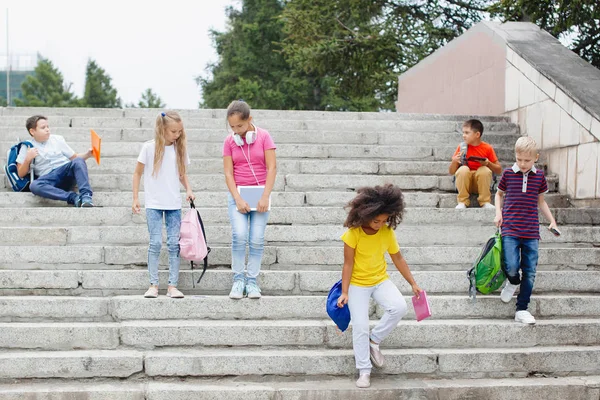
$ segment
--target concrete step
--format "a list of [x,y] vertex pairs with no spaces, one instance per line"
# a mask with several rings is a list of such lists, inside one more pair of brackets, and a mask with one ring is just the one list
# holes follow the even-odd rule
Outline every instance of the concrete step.
[[[453,121],[462,123],[466,119],[477,118],[484,122],[510,122],[510,118],[503,116],[481,116],[434,114],[418,114],[387,112],[377,112],[319,111],[271,110],[253,109],[252,114],[255,119],[313,120],[317,119],[322,120],[405,120],[428,121]],[[161,110],[157,109],[137,108],[113,109],[79,108],[23,107],[0,107],[0,117],[15,116],[25,119],[32,115],[41,114],[50,118],[58,116],[73,117],[94,117],[117,118],[121,117],[132,118],[156,118]],[[176,109],[182,118],[210,118],[225,120],[226,109]]]
[[[277,207],[330,206],[343,207],[355,196],[355,192],[272,192],[272,204]],[[405,203],[409,207],[453,208],[457,205],[456,195],[452,193],[430,192],[411,192],[405,191],[404,196]],[[0,208],[9,207],[66,207],[66,203],[41,198],[29,193],[17,193],[10,191],[0,191]],[[132,201],[132,193],[123,191],[119,192],[94,191],[94,205],[101,207],[113,207],[128,206]],[[227,201],[227,194],[223,191],[212,192],[203,191],[195,193],[197,199],[196,203],[205,207],[223,207]],[[544,197],[551,208],[569,208],[567,197],[557,193],[550,193]],[[188,206],[183,193],[182,194],[182,207]],[[140,191],[140,201],[144,202],[144,193]]]
[[[458,131],[439,132],[415,131],[376,131],[372,130],[362,131],[350,131],[341,136],[337,130],[315,132],[304,130],[277,130],[269,133],[277,144],[301,143],[376,144],[386,145],[397,144],[441,144],[457,146],[462,140],[462,133]],[[104,128],[95,130],[101,136],[103,144],[111,142],[142,142],[153,139],[155,134],[153,128]],[[186,129],[187,142],[211,142],[222,143],[228,134],[227,130],[222,129]],[[516,130],[508,130],[504,132],[494,132],[485,135],[485,141],[497,148],[504,147],[508,148],[513,147],[518,137]],[[84,128],[76,128],[60,127],[51,132],[63,136],[68,143],[86,141],[90,136],[90,129]],[[0,141],[8,141],[25,140],[28,136],[23,127],[6,127],[0,126]]]
[[[0,244],[13,246],[93,245],[143,245],[149,242],[148,228],[140,224],[129,226],[74,226],[52,227],[0,227]],[[398,242],[405,246],[446,245],[479,246],[497,230],[493,225],[476,225],[472,226],[462,225],[451,226],[419,225],[403,225],[395,229]],[[265,231],[265,240],[269,243],[305,243],[310,244],[339,243],[341,236],[347,229],[339,225],[272,225]],[[540,231],[542,239],[546,243],[577,244],[600,244],[600,226],[567,226],[561,229],[561,237],[556,237],[542,225]],[[231,225],[207,225],[205,229],[211,245],[231,244]]]
[[[221,321],[201,320],[170,320],[161,322],[141,320],[110,323],[64,323],[56,322],[24,323],[0,323],[3,334],[0,340],[0,349],[29,349],[50,351],[115,349],[124,347],[128,349],[148,349],[185,346],[218,347],[244,347],[269,345],[275,347],[284,346],[335,349],[352,349],[352,338],[351,329],[342,335],[330,320],[281,320],[271,321],[249,320],[225,320]],[[572,345],[584,346],[600,345],[600,319],[560,319],[539,321],[533,329],[510,320],[435,320],[420,322],[405,320],[382,343],[382,349],[407,348],[513,348],[543,346]],[[371,321],[372,326],[377,322]]]
[[[242,350],[234,349],[196,350],[177,348],[169,350],[160,350],[143,352],[122,350],[42,351],[31,352],[21,351],[0,353],[0,379],[121,377],[125,378],[137,373],[143,373],[147,377],[194,376],[198,377],[269,375],[273,376],[318,375],[351,375],[355,373],[354,355],[351,349],[336,350],[256,349]],[[514,349],[496,348],[478,349],[390,349],[385,352],[386,364],[376,374],[407,377],[411,375],[430,378],[502,378],[527,377],[530,372],[549,373],[556,376],[566,376],[574,373],[592,375],[600,373],[600,346],[573,346],[547,347],[546,346]]]
[[[585,374],[600,374],[600,346],[580,347],[563,346],[561,347],[543,347],[511,349],[418,349],[386,350],[386,365],[377,372],[382,375],[391,375],[407,377],[412,374],[423,377],[438,378],[450,377],[454,378],[525,377],[532,371],[541,371],[560,376],[576,373]],[[190,350],[152,351],[145,354],[145,373],[149,376],[185,376],[254,375],[258,373],[263,375],[349,375],[355,372],[354,353],[350,350],[251,350],[224,349],[220,350]]]
[[[244,320],[267,319],[328,319],[325,309],[326,296],[264,296],[259,300],[244,299],[239,301],[232,300],[225,296],[212,296],[208,295],[190,296],[183,299],[172,299],[162,295],[156,299],[146,299],[141,294],[134,296],[97,297],[51,296],[0,296],[0,322],[71,321],[90,321],[103,322],[133,320],[204,319],[239,319]],[[445,295],[434,295],[428,296],[433,315],[431,320],[446,319],[483,318],[494,319],[514,319],[515,306],[514,299],[508,304],[501,302],[498,295],[488,296],[478,296],[476,304],[464,294],[459,296]],[[529,309],[534,316],[539,319],[589,317],[596,318],[600,317],[600,296],[592,295],[575,294],[571,295],[533,295]],[[410,306],[406,320],[414,319],[410,296],[405,297]],[[377,306],[373,306],[370,313],[373,317],[382,315],[382,310]]]
[[[333,159],[372,159],[381,161],[385,160],[444,161],[449,162],[455,150],[457,145],[434,144],[430,145],[388,145],[350,144],[319,144],[290,144],[279,146],[276,153],[278,159],[294,158]],[[109,142],[102,145],[102,162],[107,163],[113,158],[118,157],[137,158],[144,142]],[[192,163],[196,159],[215,157],[222,157],[223,143],[189,142],[188,149]],[[514,160],[514,150],[507,148],[500,148],[497,152],[499,160]],[[88,141],[82,142],[70,142],[69,145],[77,152],[85,152],[91,147]],[[16,143],[12,141],[2,141],[0,145],[0,154],[4,154]]]
[[20,351],[0,353],[0,379],[54,378],[99,378],[103,377],[126,378],[143,371],[144,365],[143,353],[135,351],[120,350],[116,351],[104,350],[87,350],[85,351],[54,351],[50,352],[42,351],[28,352]]
[[[5,208],[0,215],[0,226],[8,227],[23,226],[70,226],[123,225],[146,224],[145,214],[132,214],[131,207],[97,207],[86,209],[78,209],[65,206],[63,207]],[[417,207],[405,209],[403,224],[410,225],[450,225],[454,226],[475,225],[492,225],[495,213],[493,209],[474,208],[463,210]],[[306,224],[317,225],[333,224],[338,226],[346,219],[347,213],[342,207],[278,207],[274,205],[270,211],[269,224],[274,225]],[[554,209],[552,211],[559,225],[600,225],[600,209]],[[226,208],[202,208],[198,207],[205,224],[230,224]]]
[[446,400],[482,399],[489,400],[596,400],[599,396],[600,376],[590,376],[508,378],[504,379],[400,379],[383,375],[374,375],[371,380],[372,386],[367,390],[355,388],[353,375],[349,377],[308,377],[295,381],[289,380],[245,380],[238,378],[186,378],[177,382],[157,378],[141,383],[125,383],[118,381],[107,383],[63,382],[26,383],[0,386],[0,395],[5,400],[20,400],[24,398],[40,400],[71,400],[85,396],[85,400],[210,400],[214,399],[231,400],[289,400],[308,399],[331,400],[339,399],[356,400],[395,400],[399,399]]
[[[32,289],[47,290],[47,294],[60,295],[97,295],[104,296],[116,294],[140,294],[148,288],[148,272],[142,268],[135,270],[40,270],[0,270],[0,295],[9,295],[13,293],[30,293]],[[263,295],[302,295],[327,294],[333,283],[341,278],[341,271],[271,271],[267,270],[260,273],[259,282]],[[600,280],[600,271],[537,271],[534,293],[597,293]],[[468,287],[466,271],[417,271],[412,272],[420,286],[432,294],[466,294]],[[231,288],[232,274],[230,270],[211,270],[205,274],[202,283],[194,289],[192,283],[192,272],[188,270],[180,271],[179,288],[187,294],[202,294],[227,295]],[[402,293],[411,294],[410,287],[397,271],[389,270],[390,278],[398,286]],[[159,271],[160,284],[166,287],[169,271]],[[201,273],[195,270],[193,277],[198,279]]]
[[[257,126],[270,131],[287,131],[291,130],[312,131],[360,131],[364,132],[373,131],[420,132],[458,132],[462,127],[462,121],[452,120],[415,120],[411,119],[355,120],[345,118],[335,119],[318,119],[290,120],[286,118],[278,119],[267,118],[262,120],[254,120]],[[57,131],[61,128],[86,128],[100,131],[106,128],[146,128],[153,129],[156,122],[156,116],[139,118],[133,117],[98,117],[92,116],[82,117],[57,116],[49,119],[49,126]],[[226,123],[225,112],[222,118],[187,118],[183,121],[185,129],[212,129],[226,131]],[[484,128],[486,132],[497,132],[516,131],[517,127],[514,123],[503,121],[494,121],[485,123]],[[8,127],[24,128],[26,117],[18,116],[3,116],[0,121],[0,125]]]
[[[451,176],[419,175],[354,175],[340,174],[336,175],[312,174],[279,174],[276,178],[273,190],[278,191],[353,191],[364,186],[391,183],[398,186],[407,191],[439,191],[451,193],[455,193],[455,186]],[[92,174],[90,178],[90,184],[94,190],[105,191],[130,191],[132,187],[132,174]],[[189,182],[195,192],[206,191],[219,191],[225,188],[225,181],[223,173],[213,174],[188,174]],[[558,180],[553,175],[547,178],[549,192],[558,192]],[[4,184],[4,191],[12,191],[6,176],[3,180]],[[144,189],[143,179],[139,188]]]
[[[122,246],[114,245],[94,246],[79,245],[75,246],[37,246],[35,252],[25,246],[0,246],[0,269],[21,269],[26,266],[30,269],[39,269],[48,264],[63,264],[62,269],[80,268],[85,269],[98,269],[98,265],[104,265],[101,270],[110,265],[123,266],[146,265],[147,257],[147,245],[138,245]],[[288,245],[265,245],[262,263],[264,269],[275,263],[290,265],[298,264],[309,265],[332,265],[341,266],[343,262],[343,247],[339,244],[332,246],[311,246],[302,244]],[[480,247],[436,246],[423,246],[421,247],[402,247],[402,253],[409,265],[438,265],[471,263],[481,251]],[[600,247],[541,247],[539,251],[539,264],[563,265],[568,266],[578,265],[582,266],[597,265],[600,258]],[[225,266],[231,263],[231,246],[211,246],[212,250],[208,259],[211,265]],[[168,255],[166,248],[161,254],[160,261],[162,265],[168,265]]]

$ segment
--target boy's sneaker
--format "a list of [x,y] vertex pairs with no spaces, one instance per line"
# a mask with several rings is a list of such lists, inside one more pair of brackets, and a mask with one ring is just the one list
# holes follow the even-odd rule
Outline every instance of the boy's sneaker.
[[514,285],[507,281],[506,284],[502,290],[500,297],[503,302],[506,303],[510,302],[516,290],[519,286],[520,285]]
[[490,203],[484,203],[481,207],[481,208],[486,209],[495,209],[495,206]]
[[246,288],[247,297],[251,299],[260,299],[261,297],[261,292],[256,282],[251,281],[247,283]]
[[87,195],[85,195],[80,197],[81,201],[80,199],[81,204],[80,207],[94,207],[94,205],[92,201],[92,197]]
[[465,203],[463,203],[459,202],[455,208],[456,209],[466,209],[467,207]]
[[82,204],[81,196],[77,195],[76,196],[74,200],[73,206],[76,208],[80,208]]
[[375,367],[379,368],[383,367],[385,360],[385,359],[383,355],[380,350],[379,345],[374,344],[370,342],[369,344],[370,350],[370,358],[372,363]]
[[525,324],[535,324],[536,322],[535,318],[531,315],[531,313],[526,310],[520,310],[522,311],[517,311],[515,314],[515,321],[518,322]]
[[244,292],[245,286],[244,281],[240,280],[233,281],[233,285],[229,295],[229,298],[238,300],[243,298],[244,296]]
[[368,373],[364,373],[360,374],[358,379],[356,382],[356,386],[359,388],[369,388],[370,386],[370,374]]

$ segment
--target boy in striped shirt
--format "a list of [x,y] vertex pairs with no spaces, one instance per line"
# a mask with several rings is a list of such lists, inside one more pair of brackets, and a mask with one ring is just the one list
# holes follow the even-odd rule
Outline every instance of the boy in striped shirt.
[[496,215],[494,221],[497,227],[501,227],[503,255],[508,280],[501,293],[501,300],[508,304],[519,285],[520,289],[516,305],[515,321],[527,324],[535,324],[535,319],[527,310],[534,283],[538,259],[539,229],[538,209],[542,211],[545,218],[550,221],[549,229],[557,229],[556,222],[544,198],[544,194],[548,192],[547,184],[543,171],[536,169],[534,164],[539,158],[535,141],[530,137],[520,137],[515,144],[516,161],[512,167],[504,170],[495,198]]

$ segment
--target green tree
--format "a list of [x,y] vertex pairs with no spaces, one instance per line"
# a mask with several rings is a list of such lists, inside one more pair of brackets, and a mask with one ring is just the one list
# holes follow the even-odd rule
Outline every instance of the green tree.
[[281,0],[243,0],[241,10],[230,7],[226,11],[230,28],[225,32],[211,31],[214,46],[218,55],[218,61],[207,66],[208,76],[197,77],[197,81],[201,89],[203,101],[199,106],[210,108],[224,108],[233,100],[242,98],[250,103],[253,108],[270,109],[320,109],[319,92],[320,80],[291,67],[283,56],[279,43],[283,40],[283,21],[279,18],[284,6]]
[[485,1],[458,2],[425,0],[290,0],[282,15],[285,37],[282,46],[286,58],[295,69],[322,77],[329,89],[325,96],[326,109],[339,110],[372,111],[393,109],[397,93],[397,76],[447,42],[462,33],[485,14]]
[[557,38],[566,40],[573,51],[596,67],[600,69],[600,3],[596,0],[580,0],[572,1],[550,0],[502,0],[495,3],[490,9],[494,15],[501,17],[504,21],[531,21]]
[[141,98],[138,102],[137,106],[141,108],[163,108],[166,106],[161,99],[157,94],[153,92],[151,88],[148,88],[142,93]]
[[74,94],[70,91],[71,85],[65,85],[62,73],[56,68],[50,60],[41,58],[38,62],[33,74],[26,77],[21,86],[23,98],[19,99],[15,98],[13,103],[17,106],[44,107],[68,107],[77,106],[78,101]]
[[1,97],[0,98],[0,107],[6,107],[7,105],[7,100],[5,98]]
[[120,108],[122,105],[121,99],[118,97],[116,89],[112,87],[111,81],[111,77],[107,74],[103,68],[99,67],[95,61],[90,59],[87,64],[86,71],[86,75],[85,90],[81,105],[85,107],[98,108]]

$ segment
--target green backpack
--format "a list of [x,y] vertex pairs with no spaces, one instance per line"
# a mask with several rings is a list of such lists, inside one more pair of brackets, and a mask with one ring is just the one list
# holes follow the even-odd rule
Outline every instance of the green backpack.
[[502,257],[502,241],[500,232],[498,229],[495,234],[488,239],[474,263],[472,268],[467,273],[470,284],[469,289],[469,296],[475,301],[477,292],[484,294],[488,294],[500,288],[506,279]]

